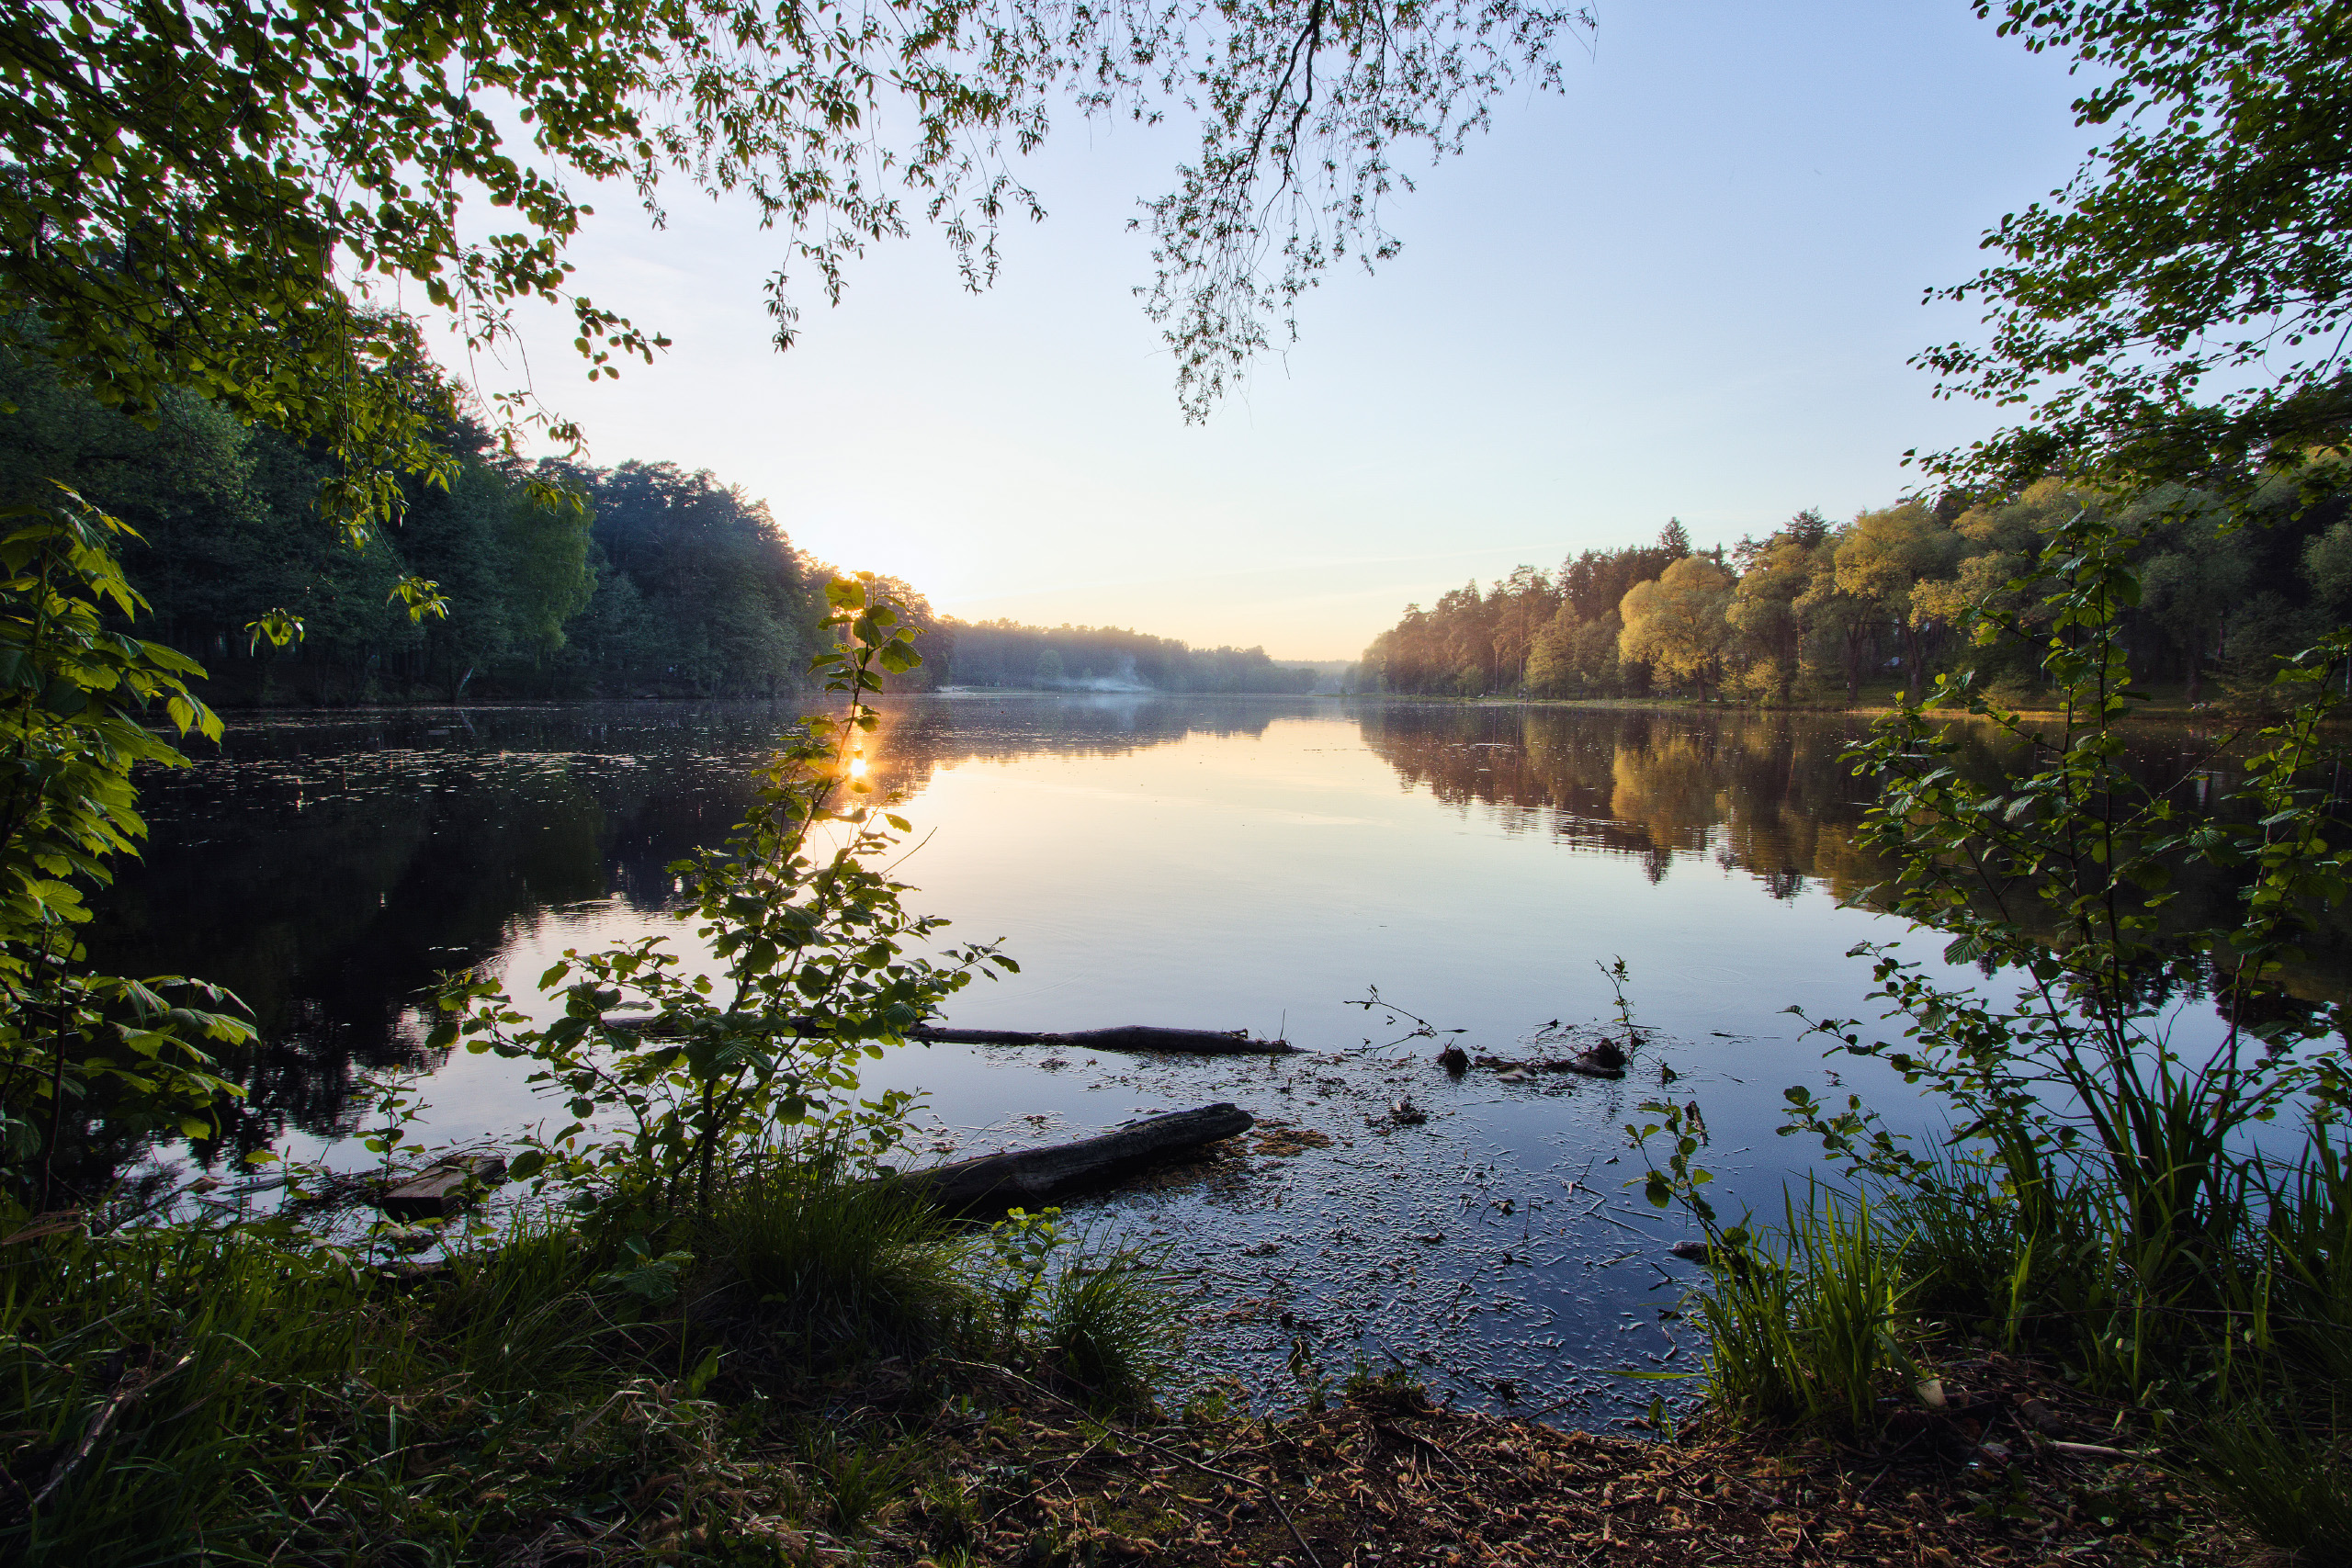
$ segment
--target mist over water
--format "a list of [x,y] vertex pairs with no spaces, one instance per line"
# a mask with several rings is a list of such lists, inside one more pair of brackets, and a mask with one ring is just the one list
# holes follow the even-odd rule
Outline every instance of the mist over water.
[[[1867,791],[1838,759],[1863,723],[1833,717],[1124,694],[894,699],[886,708],[878,771],[917,828],[898,869],[913,908],[950,917],[955,940],[1002,939],[1024,973],[957,998],[954,1023],[1057,1031],[1131,1022],[1281,1032],[1311,1054],[1270,1061],[1061,1056],[1034,1049],[910,1048],[877,1065],[868,1083],[924,1090],[922,1158],[1085,1134],[1145,1113],[1232,1099],[1283,1135],[1192,1179],[1080,1205],[1092,1221],[1168,1246],[1197,1322],[1193,1365],[1270,1402],[1295,1395],[1287,1361],[1299,1338],[1330,1372],[1400,1359],[1464,1399],[1601,1421],[1629,1388],[1609,1368],[1679,1366],[1672,1220],[1629,1203],[1623,1124],[1659,1093],[1702,1102],[1728,1190],[1771,1204],[1807,1151],[1775,1134],[1784,1086],[1856,1089],[1905,1125],[1924,1125],[1912,1093],[1876,1067],[1826,1065],[1785,1008],[1848,1017],[1861,1010],[1869,965],[1846,951],[1901,928],[1848,903],[1883,874],[1855,843]],[[646,705],[362,713],[244,722],[192,771],[147,779],[154,837],[90,941],[101,965],[216,978],[254,1005],[270,1047],[242,1066],[251,1095],[220,1156],[268,1145],[356,1166],[357,1078],[394,1067],[429,1071],[429,1138],[504,1134],[541,1115],[514,1063],[424,1053],[423,1008],[435,974],[487,963],[525,988],[555,954],[664,932],[691,951],[668,863],[727,834],[788,707]],[[1626,1080],[1447,1078],[1385,1011],[1348,1005],[1373,988],[1493,1056],[1559,1054],[1534,1038],[1607,1019],[1611,997],[1595,962],[1623,956],[1649,1043]],[[2192,777],[2199,737],[2151,732],[2142,759],[2152,778]],[[1430,1120],[1400,1126],[1389,1110],[1403,1096]]]

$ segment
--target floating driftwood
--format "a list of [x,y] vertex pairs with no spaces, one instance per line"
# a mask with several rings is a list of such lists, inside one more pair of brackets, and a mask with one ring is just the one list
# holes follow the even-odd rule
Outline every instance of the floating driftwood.
[[[1130,1025],[1061,1032],[967,1029],[936,1026],[914,1026],[903,1032],[907,1039],[935,1043],[1041,1046],[1119,1052],[1167,1052],[1204,1055],[1294,1054],[1299,1049],[1283,1040],[1254,1040],[1245,1029],[1228,1032]],[[605,1026],[659,1033],[673,1027],[665,1016],[650,1013],[611,1012],[602,1016]],[[790,1020],[787,1028],[804,1033],[819,1032],[809,1020]]]
[[906,1173],[899,1179],[941,1209],[953,1213],[970,1213],[1048,1203],[1067,1195],[1105,1185],[1164,1159],[1248,1131],[1255,1122],[1250,1113],[1224,1102],[1199,1109],[1145,1118],[1101,1134],[1063,1145],[989,1155]]
[[[1496,1070],[1502,1082],[1524,1082],[1539,1072],[1568,1072],[1594,1077],[1615,1079],[1625,1077],[1626,1055],[1614,1043],[1604,1039],[1576,1056],[1517,1060],[1483,1055],[1474,1059],[1476,1066]],[[1458,1077],[1461,1070],[1447,1063],[1448,1071]]]
[[385,1190],[377,1204],[389,1218],[404,1221],[443,1217],[456,1213],[463,1206],[472,1184],[496,1182],[503,1179],[507,1162],[496,1156],[469,1156],[442,1163],[412,1179]]
[[909,1039],[957,1043],[1050,1045],[1072,1049],[1125,1052],[1170,1052],[1208,1055],[1294,1054],[1299,1049],[1286,1041],[1252,1039],[1246,1031],[1222,1032],[1131,1025],[1063,1032],[1035,1032],[921,1026],[906,1031]]

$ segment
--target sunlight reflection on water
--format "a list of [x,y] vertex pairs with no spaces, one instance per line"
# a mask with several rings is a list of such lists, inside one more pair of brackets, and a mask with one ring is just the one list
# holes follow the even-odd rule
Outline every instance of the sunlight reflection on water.
[[[1024,972],[956,998],[956,1024],[1052,1031],[1136,1022],[1282,1033],[1312,1055],[1275,1061],[1125,1058],[947,1046],[906,1050],[876,1067],[869,1084],[926,1093],[925,1149],[967,1153],[1090,1133],[1144,1113],[1224,1100],[1329,1140],[1292,1153],[1257,1152],[1206,1179],[1075,1206],[1089,1222],[1168,1247],[1196,1324],[1192,1371],[1238,1379],[1260,1402],[1296,1396],[1286,1361],[1299,1337],[1332,1376],[1399,1359],[1467,1401],[1600,1421],[1649,1397],[1608,1370],[1688,1367],[1668,1245],[1684,1229],[1628,1197],[1623,1125],[1656,1093],[1703,1103],[1726,1189],[1764,1205],[1806,1152],[1775,1134],[1783,1087],[1854,1088],[1903,1122],[1917,1120],[1911,1090],[1866,1063],[1832,1072],[1783,1009],[1851,1015],[1869,981],[1850,945],[1896,937],[1894,923],[1839,903],[1871,877],[1850,838],[1861,792],[1836,761],[1854,721],[1278,699],[976,695],[896,700],[874,755],[917,830],[899,873],[960,940],[1003,939]],[[253,1001],[277,1047],[256,1067],[243,1142],[364,1166],[350,1134],[356,1074],[416,1059],[422,991],[435,971],[484,960],[525,987],[559,953],[671,931],[669,860],[724,835],[783,709],[627,705],[322,716],[240,727],[220,756],[154,787],[155,843],[93,945],[124,969],[216,976]],[[1448,1078],[1381,1013],[1346,1005],[1371,987],[1451,1029],[1472,1052],[1511,1056],[1540,1026],[1606,1019],[1611,996],[1595,964],[1621,954],[1651,1042],[1627,1080]],[[492,1137],[539,1116],[514,1065],[460,1054],[432,1074],[428,1137]],[[1430,1112],[1426,1125],[1396,1126],[1385,1112],[1401,1093]]]

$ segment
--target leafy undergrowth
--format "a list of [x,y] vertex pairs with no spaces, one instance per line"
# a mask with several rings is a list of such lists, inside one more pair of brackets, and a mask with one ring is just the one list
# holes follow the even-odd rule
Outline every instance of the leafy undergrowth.
[[[0,1516],[16,1561],[387,1565],[694,1563],[1065,1568],[1128,1562],[1221,1568],[1394,1563],[2207,1562],[2241,1555],[2149,1460],[2147,1438],[2123,1413],[1997,1356],[1947,1364],[1939,1411],[1908,1413],[1867,1450],[1701,1428],[1670,1441],[1580,1433],[1432,1407],[1416,1388],[1358,1380],[1337,1406],[1257,1419],[1206,1400],[1174,1416],[1106,1404],[1077,1373],[1136,1329],[1114,1272],[1093,1266],[1042,1284],[1022,1336],[951,1333],[894,1354],[823,1355],[741,1290],[702,1295],[695,1325],[627,1312],[628,1293],[590,1278],[553,1235],[457,1272],[362,1289],[341,1302],[316,1275],[279,1277],[302,1293],[262,1301],[239,1251],[210,1257],[206,1300],[266,1305],[231,1321],[126,1323],[41,1337],[49,1361],[78,1381],[49,1426],[6,1434]],[[47,1476],[63,1479],[37,1509],[25,1506]]]

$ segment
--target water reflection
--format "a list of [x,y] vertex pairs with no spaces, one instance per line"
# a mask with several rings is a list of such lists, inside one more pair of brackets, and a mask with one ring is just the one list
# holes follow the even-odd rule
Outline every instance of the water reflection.
[[[1680,858],[1750,874],[1770,897],[1787,900],[1816,883],[1842,903],[1864,901],[1893,868],[1856,841],[1871,792],[1843,756],[1868,730],[1867,721],[1847,716],[1395,704],[1363,714],[1364,744],[1396,770],[1400,781],[1466,813],[1475,804],[1507,833],[1541,833],[1579,849],[1637,858],[1653,886],[1664,881]],[[2243,784],[2227,732],[2152,725],[2133,731],[2125,766],[2139,784],[2194,813]],[[2307,956],[2286,977],[2290,993],[2309,1002],[2352,998],[2352,913],[2338,908]],[[2234,921],[2242,884],[2203,867],[2180,877],[2161,916],[2165,930],[2197,930]],[[1967,777],[1989,781],[2028,764],[2023,747],[1989,727],[1962,725],[1955,764]],[[2177,967],[2147,976],[2151,1006],[2196,985],[2195,970]],[[2031,906],[2018,913],[2030,927],[2048,913]]]
[[[438,974],[491,960],[555,917],[596,920],[662,911],[674,897],[669,863],[723,835],[748,805],[752,769],[793,716],[785,706],[642,705],[369,714],[242,723],[193,770],[147,779],[154,836],[143,863],[127,866],[90,942],[99,962],[125,973],[190,973],[229,984],[254,1009],[268,1046],[240,1066],[251,1096],[228,1140],[233,1153],[266,1146],[290,1128],[322,1138],[350,1130],[356,1080],[373,1069],[426,1066],[417,1005]],[[1362,823],[1367,753],[1408,798],[1427,795],[1462,818],[1578,854],[1635,863],[1651,886],[1696,874],[1744,874],[1768,899],[1790,904],[1811,886],[1849,902],[1884,874],[1854,842],[1866,793],[1839,757],[1865,725],[1843,717],[1109,694],[1046,697],[931,697],[891,704],[878,748],[882,781],[919,801],[951,769],[1040,758],[1086,764],[1204,741],[1228,743],[1212,772],[1264,750],[1271,726],[1307,723],[1317,739],[1283,764],[1288,812],[1245,823],[1252,867],[1271,888],[1339,887],[1330,823]],[[2142,738],[2136,763],[2154,784],[2197,794],[2232,782],[2204,736],[2153,729]],[[1084,919],[1166,929],[1219,918],[1215,889],[1182,908],[1142,871]],[[2301,996],[2339,996],[2351,947],[2341,930],[2295,980]],[[2179,891],[2175,919],[2222,919],[2235,890],[2211,879]],[[1505,967],[1554,964],[1541,923],[1510,932],[1495,961]],[[1336,942],[1364,940],[1308,903],[1295,917]],[[986,813],[959,829],[966,852],[1014,828]],[[1962,764],[1989,774],[2006,759],[1978,734]],[[1053,787],[1100,794],[1082,767]],[[1741,931],[1690,931],[1694,940],[1739,944]],[[1124,833],[1170,831],[1144,816]]]
[[[722,838],[751,803],[751,773],[795,714],[772,705],[615,705],[563,707],[410,711],[243,722],[191,770],[142,777],[153,835],[142,861],[126,865],[88,940],[96,962],[119,973],[198,975],[232,987],[253,1010],[268,1047],[238,1066],[248,1094],[226,1141],[234,1154],[267,1146],[289,1127],[322,1138],[353,1130],[355,1083],[372,1070],[430,1067],[417,1006],[441,974],[483,963],[551,913],[599,902],[650,914],[673,902],[672,863]],[[1029,701],[932,701],[894,705],[882,738],[882,784],[918,795],[940,767],[1037,754],[1106,757],[1187,738],[1261,734],[1283,710],[1276,705],[1107,695]]]
[[1664,881],[1680,857],[1747,872],[1776,899],[1792,898],[1813,877],[1846,898],[1883,874],[1853,843],[1862,811],[1861,791],[1839,756],[1868,727],[1844,716],[1701,715],[1637,710],[1393,705],[1366,713],[1361,720],[1365,744],[1396,770],[1401,782],[1464,810],[1476,803],[1510,831],[1544,834],[1577,848],[1635,857],[1653,883]]

